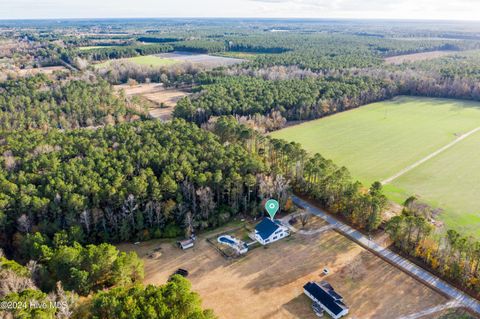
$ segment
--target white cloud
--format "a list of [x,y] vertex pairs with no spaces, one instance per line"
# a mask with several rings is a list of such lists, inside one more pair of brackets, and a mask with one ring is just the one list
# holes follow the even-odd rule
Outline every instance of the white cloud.
[[480,9],[480,0],[474,0],[338,0],[177,0],[173,1],[169,0],[0,0],[0,19],[37,18],[70,18],[123,17],[284,17],[327,18],[381,18],[477,20]]

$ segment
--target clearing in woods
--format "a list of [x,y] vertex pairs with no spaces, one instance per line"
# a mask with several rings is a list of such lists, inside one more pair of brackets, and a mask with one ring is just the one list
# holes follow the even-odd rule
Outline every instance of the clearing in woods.
[[[344,298],[351,311],[348,318],[366,318],[389,319],[409,315],[447,302],[446,298],[334,231],[329,231],[311,236],[296,235],[273,244],[266,249],[261,247],[251,250],[243,259],[227,260],[218,253],[204,238],[213,234],[199,236],[195,248],[182,252],[174,243],[163,240],[154,240],[135,246],[131,244],[124,244],[118,247],[122,250],[135,250],[145,262],[145,284],[163,284],[176,269],[183,268],[189,271],[188,279],[192,282],[193,290],[200,294],[204,307],[212,308],[219,318],[230,319],[238,318],[249,319],[269,318],[288,319],[300,318],[305,319],[317,318],[311,310],[311,301],[303,293],[303,286],[307,281],[327,279]],[[331,273],[324,278],[321,274],[324,267],[328,267]],[[147,256],[160,247],[154,259]],[[221,228],[218,233],[226,230]]]
[[171,66],[180,63],[179,61],[173,59],[165,58],[160,57],[155,55],[149,55],[145,56],[140,56],[129,58],[120,59],[114,60],[109,60],[95,65],[96,68],[100,68],[107,67],[113,62],[122,62],[133,63],[138,65],[142,65],[158,67],[163,66]]
[[140,56],[129,58],[105,61],[97,64],[94,67],[101,68],[109,66],[112,61],[133,63],[136,64],[157,67],[168,67],[183,64],[194,65],[203,68],[209,69],[217,67],[233,65],[246,61],[242,59],[210,55],[206,54],[201,54],[186,52],[178,52],[174,52],[157,54],[155,55]]
[[437,58],[452,55],[458,53],[458,51],[433,51],[429,52],[427,52],[408,54],[388,57],[384,59],[387,64],[400,64],[404,63],[421,61],[434,59]]
[[155,105],[154,107],[150,108],[149,112],[150,116],[164,120],[168,120],[171,119],[171,114],[177,102],[182,98],[189,95],[188,92],[176,89],[165,89],[163,85],[158,83],[147,83],[149,84],[130,85],[126,84],[114,86],[116,90],[124,90],[126,95],[129,96],[136,95],[144,97]]
[[[480,132],[474,130],[480,126],[480,103],[458,100],[411,97],[398,97],[392,100],[376,103],[314,121],[307,122],[272,133],[273,137],[301,143],[311,153],[317,152],[348,168],[354,177],[367,184],[377,181],[384,181],[448,145],[459,138],[460,141],[388,183],[385,188],[387,195],[396,202],[401,202],[411,195],[417,195],[420,199],[445,210],[439,217],[450,227],[463,230],[472,235],[480,237],[480,219],[478,215],[480,208],[480,168]],[[471,134],[461,140],[461,136],[470,132]]]

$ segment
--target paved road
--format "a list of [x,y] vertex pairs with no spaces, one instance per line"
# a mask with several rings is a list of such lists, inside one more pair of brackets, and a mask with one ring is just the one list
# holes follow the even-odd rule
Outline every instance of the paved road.
[[459,290],[427,271],[390,250],[379,245],[358,231],[329,215],[322,210],[295,196],[292,196],[294,203],[326,221],[343,234],[353,240],[359,243],[370,250],[375,252],[383,258],[412,276],[420,279],[458,302],[465,307],[477,313],[480,313],[480,302]]
[[474,129],[458,137],[458,138],[439,149],[418,161],[410,165],[394,175],[381,182],[384,185],[390,183],[394,180],[401,176],[417,167],[427,161],[438,155],[466,138],[471,135],[479,131],[480,127],[478,127]]

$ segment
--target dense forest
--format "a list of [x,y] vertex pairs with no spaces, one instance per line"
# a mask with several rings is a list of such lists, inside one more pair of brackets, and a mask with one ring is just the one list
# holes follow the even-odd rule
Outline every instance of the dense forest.
[[255,211],[259,202],[257,180],[265,170],[265,165],[260,158],[250,155],[239,145],[222,145],[214,135],[181,120],[166,125],[152,120],[94,130],[85,130],[66,132],[51,131],[47,133],[35,132],[5,135],[0,153],[4,154],[0,180],[1,188],[1,210],[5,215],[1,220],[2,246],[12,246],[12,239],[36,231],[52,236],[56,232],[79,224],[90,242],[119,241],[165,237],[175,237],[183,234],[185,229],[194,227],[201,229],[225,223],[234,213]]
[[200,93],[192,98],[185,98],[178,103],[175,109],[175,116],[200,123],[206,122],[212,116],[235,114],[243,115],[266,114],[272,111],[278,111],[289,120],[302,120],[313,119],[350,109],[368,103],[393,97],[397,93],[395,85],[386,81],[372,79],[371,77],[323,78],[292,79],[271,81],[253,77],[233,77],[217,78],[213,80],[214,84],[207,84],[199,87]]
[[[332,209],[347,215],[358,226],[376,230],[380,221],[380,211],[372,207],[377,195],[382,196],[378,185],[374,185],[367,195],[361,185],[352,181],[348,171],[317,155],[310,157],[298,145],[267,139],[244,125],[239,125],[234,117],[219,118],[212,127],[214,135],[181,120],[168,124],[147,121],[120,125],[92,131],[74,131],[67,133],[52,131],[47,133],[33,132],[19,136],[12,134],[7,136],[0,152],[4,154],[3,160],[1,204],[4,212],[0,227],[4,230],[1,245],[19,249],[19,241],[34,230],[51,237],[59,231],[79,226],[89,242],[119,241],[177,236],[190,233],[195,229],[203,229],[220,225],[239,213],[255,216],[262,210],[258,207],[262,199],[269,196],[281,197],[284,204],[290,183],[298,190],[310,194]],[[363,209],[371,204],[372,209]],[[385,204],[382,199],[379,208]]]
[[35,76],[0,83],[0,130],[23,130],[56,128],[65,129],[112,124],[138,119],[146,116],[146,112],[140,102],[129,100],[124,96],[118,96],[107,82],[101,79],[88,81],[73,79],[51,79],[44,75],[40,74]]

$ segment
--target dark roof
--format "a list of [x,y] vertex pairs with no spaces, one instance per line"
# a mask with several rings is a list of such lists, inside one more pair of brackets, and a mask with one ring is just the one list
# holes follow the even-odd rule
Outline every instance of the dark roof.
[[264,240],[269,238],[279,227],[276,223],[269,218],[264,218],[255,228],[258,233]]
[[313,296],[319,302],[327,308],[334,314],[338,315],[346,308],[341,306],[344,304],[339,301],[335,300],[335,298],[331,296],[328,292],[321,288],[317,283],[313,282],[309,282],[302,287]]
[[339,300],[343,300],[343,297],[337,293],[334,289],[329,283],[325,281],[322,281],[318,283],[318,285],[328,292],[334,299]]
[[343,300],[343,297],[337,293],[333,290],[332,290],[328,292],[334,299],[338,301],[339,299],[340,301]]

